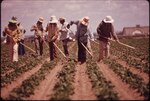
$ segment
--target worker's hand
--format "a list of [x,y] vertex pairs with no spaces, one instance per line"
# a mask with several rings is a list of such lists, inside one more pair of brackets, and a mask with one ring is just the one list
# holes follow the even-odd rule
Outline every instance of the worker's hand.
[[69,25],[72,25],[73,23],[73,21],[70,21]]
[[118,43],[120,43],[120,41],[118,40],[115,41]]
[[93,37],[91,40],[94,41]]
[[59,31],[60,32],[62,32],[61,28]]
[[53,36],[51,40],[53,42],[55,42],[57,38],[54,36]]

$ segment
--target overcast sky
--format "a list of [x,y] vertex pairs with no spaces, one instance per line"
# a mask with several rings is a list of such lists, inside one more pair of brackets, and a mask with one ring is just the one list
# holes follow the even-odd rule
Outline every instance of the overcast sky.
[[[31,35],[34,33],[29,31],[32,25],[36,23],[39,17],[42,16],[44,17],[44,24],[43,22],[44,28],[45,28],[49,20],[51,15],[55,15],[58,18],[64,16],[68,22],[72,20],[76,20],[80,19],[84,16],[89,16],[90,20],[89,29],[90,27],[91,32],[95,32],[98,25],[107,15],[111,15],[114,20],[114,26],[117,32],[118,31],[122,31],[123,27],[133,27],[137,24],[139,24],[142,26],[149,26],[149,5],[148,1],[144,0],[3,0],[1,4],[1,32],[8,23],[12,16],[16,16],[26,30],[26,35]],[[70,27],[73,31],[75,30],[75,26]]]

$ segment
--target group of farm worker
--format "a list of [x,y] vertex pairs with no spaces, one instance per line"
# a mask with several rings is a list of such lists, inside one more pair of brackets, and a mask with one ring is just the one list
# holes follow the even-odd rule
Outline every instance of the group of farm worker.
[[[43,17],[39,17],[38,21],[31,27],[30,31],[34,31],[34,38],[36,54],[37,58],[39,58],[42,56],[43,52],[43,45],[45,36],[44,33],[48,32],[48,34],[47,38],[49,50],[50,60],[51,61],[57,58],[56,50],[55,48],[56,46],[55,41],[58,40],[62,41],[63,49],[64,49],[64,53],[66,57],[69,57],[68,44],[69,41],[77,41],[78,49],[78,56],[77,60],[79,64],[84,64],[82,63],[86,62],[86,54],[87,48],[90,52],[91,51],[90,42],[90,40],[94,41],[94,37],[91,33],[88,26],[89,26],[89,18],[90,17],[86,16],[76,21],[71,21],[68,23],[66,22],[66,18],[62,17],[57,20],[56,16],[51,16],[49,21],[45,29],[43,27],[44,18]],[[8,26],[6,26],[3,32],[3,35],[6,36],[7,41],[6,39],[7,44],[9,44],[10,54],[11,60],[12,62],[17,61],[18,61],[18,53],[22,55],[26,54],[25,53],[24,46],[24,35],[25,31],[18,21],[16,17],[12,17],[12,18],[9,22]],[[97,61],[99,62],[106,58],[110,56],[110,44],[109,39],[113,37],[118,43],[119,41],[115,32],[114,29],[113,23],[114,21],[111,16],[106,16],[100,23],[96,29],[99,37],[98,39],[99,41],[99,58]],[[77,26],[75,34],[70,30],[70,27],[74,24]],[[60,27],[58,24],[59,22],[61,25]]]

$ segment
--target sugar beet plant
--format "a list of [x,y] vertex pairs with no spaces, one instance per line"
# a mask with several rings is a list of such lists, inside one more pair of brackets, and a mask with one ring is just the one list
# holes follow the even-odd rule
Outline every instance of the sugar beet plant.
[[75,69],[75,60],[74,58],[70,58],[66,64],[64,64],[62,68],[64,68],[58,73],[57,78],[58,76],[58,81],[54,87],[53,91],[54,91],[50,100],[70,100],[70,97],[68,97],[74,93],[74,89],[73,85],[72,85],[74,81]]
[[27,79],[22,82],[21,86],[17,87],[19,88],[14,88],[11,93],[9,97],[9,100],[19,100],[23,99],[22,100],[26,98],[24,97],[28,97],[34,94],[34,92],[35,88],[39,85],[41,81],[45,79],[45,77],[55,66],[57,64],[56,61],[51,61],[50,63],[46,61],[41,67],[40,70],[39,70],[34,74]]
[[86,68],[87,66],[87,71],[86,71],[91,81],[93,90],[94,90],[95,94],[99,100],[118,100],[118,96],[116,92],[114,91],[113,90],[114,87],[111,82],[106,80],[101,71],[98,70],[98,68],[99,68],[94,60],[88,58],[87,64]]
[[117,50],[114,51],[114,49],[111,49],[112,52],[111,53],[116,56],[123,60],[123,61],[127,61],[125,62],[131,66],[133,66],[133,67],[142,71],[148,74],[149,74],[149,70],[150,72],[149,67],[149,62],[148,61],[144,62],[140,59],[139,60],[132,58],[128,55],[127,56],[126,52],[115,51]]
[[147,38],[143,38],[139,39],[123,39],[121,40],[122,42],[130,45],[136,48],[135,50],[125,47],[121,45],[115,44],[117,43],[112,43],[111,46],[112,47],[111,50],[111,54],[112,54],[118,57],[124,61],[126,61],[129,65],[141,70],[142,71],[148,74],[149,74],[149,46],[148,48],[149,44],[149,39]]
[[120,64],[115,61],[117,60],[111,59],[113,60],[109,59],[107,59],[103,62],[107,64],[108,64],[111,69],[119,76],[121,77],[119,78],[121,78],[123,82],[125,82],[129,84],[131,88],[136,89],[138,89],[138,93],[139,91],[141,95],[146,97],[144,98],[147,99],[148,99],[149,95],[149,83],[147,84],[144,83],[142,78],[140,77],[136,74],[133,74],[132,71],[131,73],[129,69],[127,69]]
[[15,62],[11,63],[9,59],[8,51],[9,51],[6,45],[2,45],[1,48],[2,48],[1,59],[1,74],[2,72],[1,79],[1,87],[3,87],[12,82],[13,81],[22,74],[32,69],[37,65],[43,61],[40,61],[47,57],[47,53],[45,51],[43,55],[40,59],[36,59],[38,58],[32,56],[31,54],[34,54],[31,51],[27,50],[26,49],[26,54],[23,56],[19,56],[19,62]]

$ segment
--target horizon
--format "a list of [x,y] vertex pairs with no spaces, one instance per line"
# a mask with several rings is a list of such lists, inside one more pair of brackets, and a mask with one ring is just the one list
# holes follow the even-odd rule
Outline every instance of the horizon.
[[[115,31],[122,31],[124,27],[135,27],[136,25],[145,26],[149,26],[149,4],[147,0],[125,0],[127,1],[121,0],[113,0],[115,1],[107,0],[99,0],[101,1],[93,0],[60,0],[42,0],[34,1],[28,0],[30,1],[24,0],[3,0],[1,4],[1,36],[4,29],[4,26],[7,26],[8,22],[11,18],[12,16],[16,16],[21,24],[24,28],[26,31],[25,35],[33,35],[34,33],[35,32],[30,32],[30,29],[32,25],[36,23],[39,17],[42,16],[44,17],[43,27],[45,28],[48,22],[51,15],[56,15],[57,19],[60,17],[65,17],[67,22],[69,22],[72,20],[78,20],[85,16],[89,16],[90,20],[89,28],[92,33],[95,32],[98,25],[107,15],[111,15],[114,20],[114,23]],[[75,31],[76,30],[76,26],[74,24],[72,27],[71,25],[71,30]]]

